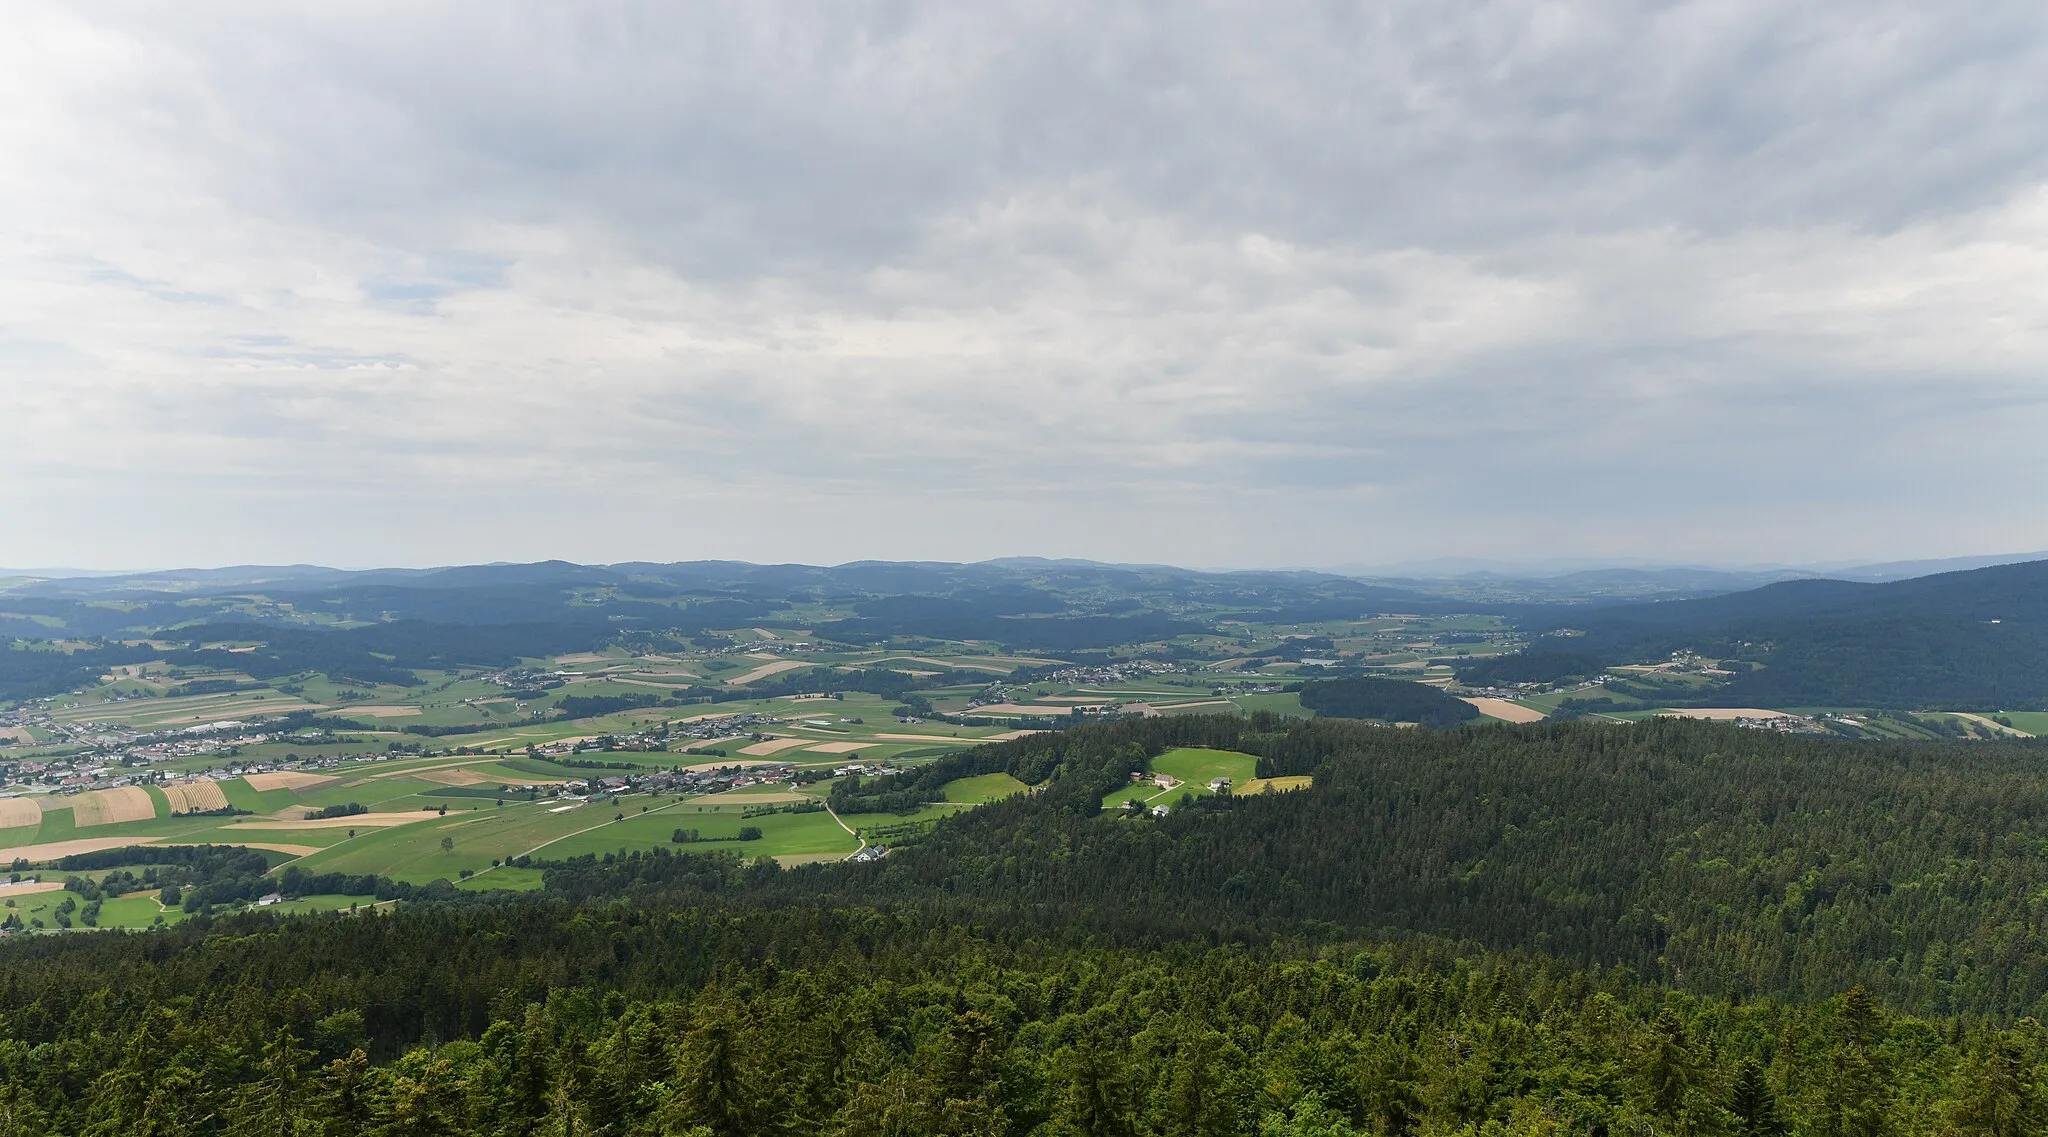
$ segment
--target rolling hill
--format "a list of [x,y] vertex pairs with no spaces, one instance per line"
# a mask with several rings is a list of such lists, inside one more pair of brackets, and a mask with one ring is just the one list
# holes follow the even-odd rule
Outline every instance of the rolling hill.
[[2048,706],[2048,561],[2032,561],[1884,583],[1819,580],[1788,581],[1725,596],[1554,614],[1532,626],[1541,644],[1595,654],[1610,663],[1655,661],[1684,650],[1757,664],[1713,693],[1712,698],[1730,705],[1879,707],[1978,710]]

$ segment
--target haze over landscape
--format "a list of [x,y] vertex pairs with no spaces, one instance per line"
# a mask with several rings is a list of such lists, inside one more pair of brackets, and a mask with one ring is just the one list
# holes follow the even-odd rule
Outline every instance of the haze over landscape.
[[2038,5],[1581,0],[1324,5],[381,3],[14,6],[0,45],[0,841],[0,1137],[2028,1137],[2048,1124],[2048,126],[2048,10]]

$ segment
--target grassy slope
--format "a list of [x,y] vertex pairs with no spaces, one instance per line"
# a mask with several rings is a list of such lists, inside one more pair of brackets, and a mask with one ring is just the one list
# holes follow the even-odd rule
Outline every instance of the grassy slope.
[[963,778],[947,783],[943,790],[943,797],[946,802],[977,804],[991,802],[1026,792],[1028,786],[1008,773],[995,773],[985,775]]

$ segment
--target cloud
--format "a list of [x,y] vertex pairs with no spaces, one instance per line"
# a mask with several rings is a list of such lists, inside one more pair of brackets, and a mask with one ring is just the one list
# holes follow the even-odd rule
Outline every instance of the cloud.
[[2039,545],[2048,517],[2035,450],[2048,422],[2048,14],[1996,4],[1963,18],[1905,3],[1721,3],[1033,6],[915,4],[144,6],[27,13],[0,53],[0,397],[7,411],[0,457],[0,563],[445,562],[511,557],[839,559],[1040,553],[1215,564],[1341,563],[1448,554],[1756,560],[1956,553]]

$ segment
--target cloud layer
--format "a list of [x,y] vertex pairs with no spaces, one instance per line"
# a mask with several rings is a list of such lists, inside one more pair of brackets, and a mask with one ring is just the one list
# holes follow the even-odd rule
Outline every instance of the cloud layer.
[[1990,3],[1963,14],[1909,3],[1473,3],[1126,6],[519,4],[121,7],[25,13],[0,45],[0,512],[0,563],[448,562],[493,559],[976,557],[1021,552],[1208,564],[1330,564],[1449,554],[1758,561],[1941,554],[2048,545],[2048,10]]

